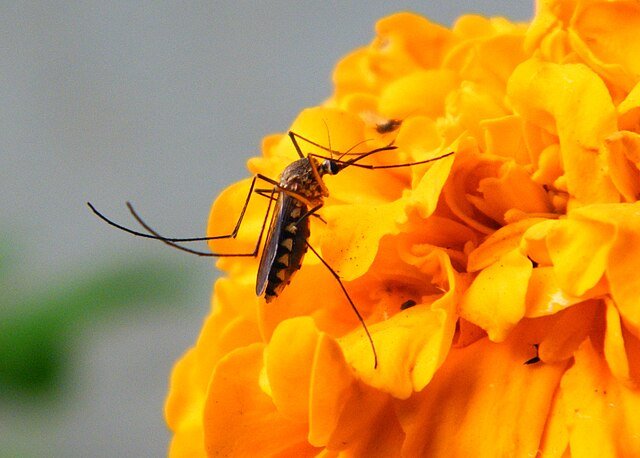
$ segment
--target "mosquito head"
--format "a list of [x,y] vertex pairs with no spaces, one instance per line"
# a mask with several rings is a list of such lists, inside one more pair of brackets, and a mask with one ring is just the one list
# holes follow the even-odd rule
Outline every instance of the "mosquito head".
[[319,165],[319,173],[322,175],[326,174],[335,175],[345,167],[345,164],[332,159],[326,159]]

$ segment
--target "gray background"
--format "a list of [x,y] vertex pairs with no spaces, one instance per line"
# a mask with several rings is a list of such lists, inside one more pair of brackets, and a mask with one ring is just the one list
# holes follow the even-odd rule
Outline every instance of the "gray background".
[[195,341],[208,308],[211,285],[216,273],[211,263],[111,230],[91,216],[84,204],[88,200],[121,222],[129,219],[123,202],[130,199],[164,232],[185,235],[202,235],[212,200],[227,185],[247,175],[244,162],[258,151],[263,135],[286,130],[301,108],[317,104],[331,93],[330,75],[336,62],[349,51],[372,40],[374,20],[395,11],[412,10],[447,25],[465,11],[506,16],[515,20],[529,20],[534,10],[531,1],[483,1],[233,2],[0,2],[0,229],[15,236],[22,243],[13,281],[21,286],[65,279],[108,259],[152,253],[166,258],[191,274],[197,287],[189,293],[190,304],[174,312],[165,306],[161,313],[131,314],[85,330],[74,351],[79,362],[75,365],[75,390],[65,396],[63,409],[31,408],[0,404],[0,439],[38,456],[164,456],[169,435],[161,415],[172,363]]

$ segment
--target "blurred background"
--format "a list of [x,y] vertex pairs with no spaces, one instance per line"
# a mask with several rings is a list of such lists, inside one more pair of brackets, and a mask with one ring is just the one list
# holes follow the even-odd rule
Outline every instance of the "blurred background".
[[209,308],[211,286],[217,275],[212,261],[190,256],[156,243],[130,236],[105,225],[91,214],[85,203],[89,201],[118,222],[132,222],[124,203],[130,199],[153,226],[175,236],[203,236],[210,205],[217,194],[230,183],[247,176],[245,160],[258,153],[262,136],[286,130],[301,109],[318,104],[331,94],[331,71],[342,55],[372,40],[375,20],[398,10],[412,10],[448,26],[463,12],[505,16],[513,20],[529,20],[533,13],[532,1],[377,1],[322,2],[308,1],[121,2],[86,1],[0,2],[0,363],[0,456],[156,457],[165,455],[170,436],[163,421],[163,405],[172,365],[195,340]]

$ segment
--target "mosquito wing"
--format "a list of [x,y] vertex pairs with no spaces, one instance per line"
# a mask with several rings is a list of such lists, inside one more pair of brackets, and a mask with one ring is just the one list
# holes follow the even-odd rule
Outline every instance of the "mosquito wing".
[[299,219],[307,210],[306,206],[299,200],[281,191],[278,198],[261,258],[256,283],[256,294],[261,297],[264,293],[267,302],[277,296],[290,281],[292,276],[300,267],[307,248],[306,242],[309,236],[309,218]]
[[285,209],[285,201],[286,194],[279,193],[267,234],[266,241],[264,245],[257,274],[256,291],[256,296],[262,296],[266,290],[269,274],[277,253],[278,243],[282,230],[283,212]]

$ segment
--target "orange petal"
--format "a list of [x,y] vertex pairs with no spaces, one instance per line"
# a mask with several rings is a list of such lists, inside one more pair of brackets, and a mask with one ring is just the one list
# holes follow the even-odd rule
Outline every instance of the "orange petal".
[[393,73],[405,72],[416,68],[409,64],[426,68],[438,68],[444,56],[453,43],[455,39],[451,31],[439,25],[433,23],[423,17],[410,13],[398,13],[377,21],[376,27],[377,37],[372,46],[376,53],[374,62],[379,71]]
[[344,98],[355,92],[372,94],[377,91],[382,83],[379,79],[374,68],[369,65],[369,53],[367,49],[363,47],[351,52],[344,57],[337,63],[333,72],[332,80],[334,85],[334,98],[337,104],[342,105]]
[[558,136],[562,154],[568,189],[576,206],[598,202],[618,202],[619,196],[606,171],[603,158],[598,152],[604,138],[617,130],[614,106],[605,85],[593,72],[583,65],[566,64],[561,65],[530,59],[517,67],[509,81],[507,91],[515,111],[525,119]]
[[330,239],[325,239],[322,248],[323,257],[343,279],[350,280],[360,277],[368,270],[376,255],[381,237],[398,232],[398,223],[405,219],[404,212],[404,202],[400,200],[392,203],[377,205],[352,205],[334,206],[326,208],[323,213],[329,224],[328,231],[332,235]]
[[[341,289],[326,267],[317,261],[313,253],[308,253],[305,259],[305,263],[293,280],[278,297],[277,302],[266,303],[263,299],[258,302],[258,313],[260,329],[265,341],[269,341],[274,331],[280,323],[288,319],[301,316],[313,316],[319,329],[331,331],[338,334],[347,332],[353,328],[352,313]],[[317,289],[322,284],[323,295],[310,295],[309,292]],[[316,261],[312,265],[308,262],[312,260]]]
[[[364,123],[358,116],[336,108],[318,107],[304,109],[297,117],[290,127],[291,131],[325,147],[336,151],[345,152],[364,140]],[[296,139],[304,155],[311,153],[329,157],[329,152],[324,149],[313,145],[301,139]],[[287,136],[283,136],[279,147],[287,149],[291,158],[299,158],[294,146]],[[370,149],[365,146],[364,150]]]
[[[301,317],[283,321],[275,330],[265,352],[265,366],[273,401],[278,411],[286,417],[304,423],[308,421],[309,413],[309,389],[311,374],[311,367],[309,363],[312,359],[318,343],[318,333],[312,319],[308,317]],[[291,351],[292,347],[296,351]]]
[[561,383],[561,389],[565,407],[565,417],[569,427],[571,452],[573,456],[592,456],[605,457],[640,456],[640,414],[640,393],[636,390],[630,390],[612,376],[603,358],[593,347],[592,341],[586,340],[575,354],[575,363],[566,373]]
[[165,417],[169,428],[174,432],[169,449],[169,457],[205,456],[204,443],[204,435],[202,425],[202,411],[204,403],[204,387],[199,390],[193,386],[194,371],[197,371],[195,349],[191,349],[177,362],[172,371],[168,398],[165,405]]
[[563,169],[559,145],[555,144],[552,144],[543,149],[540,154],[538,160],[538,167],[532,175],[532,179],[536,182],[541,184],[552,185],[563,173]]
[[483,200],[475,204],[479,209],[496,221],[505,223],[504,215],[511,209],[516,209],[526,213],[549,213],[552,209],[547,194],[542,186],[532,181],[530,174],[522,167],[512,162],[507,162],[501,168],[498,177],[488,177],[480,181],[478,190],[483,196]]
[[368,326],[378,353],[378,368],[374,369],[370,344],[362,330],[354,331],[339,340],[347,361],[358,373],[360,378],[369,385],[399,398],[406,398],[414,391],[418,391],[428,384],[435,372],[446,356],[452,340],[455,329],[455,305],[457,301],[457,276],[447,256],[438,249],[429,257],[436,266],[444,280],[450,288],[445,294],[435,300],[425,297],[428,303],[420,303],[408,309],[397,313],[387,320]]
[[566,458],[570,456],[569,449],[569,435],[566,423],[564,417],[564,410],[565,408],[561,394],[558,389],[551,402],[552,402],[538,452],[540,456],[547,458]]
[[391,119],[404,119],[411,115],[424,115],[428,117],[435,118],[443,115],[445,100],[450,91],[457,85],[456,75],[448,70],[438,69],[436,70],[426,70],[413,72],[388,84],[380,95],[379,110],[381,115]]
[[638,82],[622,102],[618,105],[617,109],[619,117],[618,122],[620,130],[634,131],[637,132],[640,130],[640,82]]
[[395,417],[389,396],[356,381],[342,354],[342,350],[334,340],[323,334],[320,337],[314,359],[311,385],[309,442],[313,444],[326,444],[327,449],[343,451],[351,456],[388,456],[394,454],[401,446],[404,435]]
[[[422,218],[428,218],[435,210],[439,200],[444,184],[448,178],[455,159],[455,154],[439,160],[431,164],[426,172],[415,186],[408,198],[408,207],[417,209]],[[433,156],[438,157],[446,152],[440,152]]]
[[293,447],[302,448],[306,452],[301,456],[308,456],[315,453],[314,448],[306,444],[307,424],[287,419],[277,411],[270,397],[261,390],[259,383],[263,357],[263,344],[254,344],[233,351],[220,361],[212,377],[207,396],[204,413],[205,440],[207,453],[211,456],[227,456],[250,457],[258,454],[265,456],[286,451]]
[[530,227],[546,220],[542,218],[527,218],[503,227],[498,230],[491,235],[479,246],[469,254],[467,268],[467,272],[474,272],[485,268],[496,262],[501,257],[510,251],[514,250],[520,246],[522,236]]
[[603,279],[595,286],[591,289],[586,291],[582,296],[574,296],[566,292],[560,287],[556,278],[556,274],[554,267],[548,266],[544,267],[538,266],[533,271],[529,283],[526,300],[526,312],[525,316],[531,318],[552,315],[573,305],[594,298],[608,294],[608,283]]
[[525,142],[523,124],[522,120],[519,116],[513,115],[509,115],[498,118],[487,119],[480,122],[480,126],[484,133],[484,138],[487,153],[514,159],[519,164],[527,164],[531,163],[531,158],[528,153]]
[[460,147],[456,152],[455,167],[451,170],[449,178],[443,189],[444,199],[451,212],[471,228],[483,234],[492,234],[495,230],[496,223],[480,212],[470,201],[470,196],[476,193],[480,180],[488,176],[496,176],[503,161],[478,154],[476,146],[461,142]]
[[[507,341],[496,345],[485,338],[463,349],[452,349],[447,359],[426,388],[409,399],[398,403],[398,415],[406,436],[402,451],[402,456],[471,456],[484,457],[507,456],[536,456],[553,396],[566,365],[562,364],[523,365],[530,355],[531,344],[522,332],[514,332]],[[506,419],[497,423],[489,419]]]
[[165,407],[165,417],[169,426],[174,432],[170,452],[171,456],[189,456],[204,455],[204,439],[202,427],[202,416],[207,388],[214,367],[225,354],[236,348],[260,341],[260,337],[255,321],[255,317],[248,313],[247,296],[250,302],[255,302],[253,284],[246,286],[227,278],[216,281],[214,297],[214,311],[206,320],[197,343],[176,365],[172,373],[170,387]]
[[615,238],[616,228],[610,224],[579,218],[577,214],[575,218],[571,218],[557,222],[550,230],[547,236],[547,245],[558,283],[563,290],[574,296],[581,296],[589,289],[594,287],[600,280],[606,268],[609,254]]
[[605,298],[606,308],[606,329],[604,341],[604,354],[610,370],[612,374],[621,382],[632,388],[636,388],[635,384],[631,381],[629,364],[627,356],[620,318],[619,314],[612,300]]
[[502,117],[509,114],[507,110],[500,99],[485,88],[478,84],[469,81],[465,81],[460,84],[459,88],[451,92],[446,101],[446,109],[447,115],[453,118],[461,131],[466,131],[479,142],[481,149],[485,150],[483,131],[481,127],[481,122],[487,119]]
[[569,28],[572,47],[588,65],[596,70],[607,79],[611,80],[624,91],[628,91],[637,83],[640,76],[640,65],[635,57],[640,54],[640,7],[637,3],[629,1],[613,2],[593,2],[582,5],[572,20]]
[[499,342],[505,339],[510,331],[525,314],[525,299],[530,276],[532,272],[531,261],[524,256],[517,250],[513,250],[500,257],[498,261],[480,272],[462,298],[460,305],[460,316],[486,330],[491,340]]
[[640,171],[637,166],[640,158],[640,135],[634,132],[622,131],[611,135],[605,139],[604,150],[609,167],[612,180],[621,195],[629,202],[634,202],[640,198]]
[[[447,68],[452,70],[464,81],[472,81],[486,88],[486,92],[497,93],[504,93],[505,83],[515,67],[526,58],[523,49],[523,36],[525,28],[498,18],[490,19],[480,18],[475,21],[475,31],[469,25],[469,20],[464,21],[464,34],[479,33],[474,37],[469,37],[456,46],[448,55],[443,65]],[[456,32],[461,31],[456,23]],[[480,24],[481,20],[485,22],[484,26]]]
[[622,204],[606,206],[600,218],[611,220],[615,218],[618,224],[616,241],[610,251],[606,274],[610,287],[611,294],[627,327],[636,337],[640,337],[640,309],[637,302],[640,295],[640,278],[636,273],[640,268],[640,259],[637,255],[640,251],[640,228],[639,203]]
[[332,434],[336,431],[340,416],[344,410],[345,406],[355,389],[356,380],[346,364],[341,348],[334,340],[323,334],[319,339],[312,370],[311,379],[309,405],[309,442],[317,446],[324,445],[330,442]]
[[599,301],[590,301],[570,307],[555,316],[552,321],[547,325],[548,329],[547,332],[539,346],[538,353],[541,360],[547,363],[555,363],[567,360],[572,357],[579,346],[587,337],[594,327],[599,304]]
[[333,450],[343,450],[341,456],[368,457],[385,457],[397,455],[402,446],[404,434],[396,417],[392,399],[386,394],[360,383],[345,406],[334,433],[327,447]]

